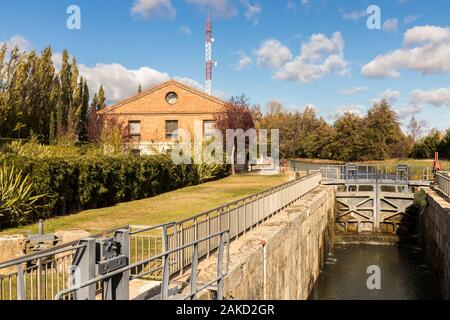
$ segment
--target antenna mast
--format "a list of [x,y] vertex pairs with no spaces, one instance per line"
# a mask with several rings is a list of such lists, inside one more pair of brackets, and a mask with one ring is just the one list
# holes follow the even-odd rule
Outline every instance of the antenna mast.
[[211,21],[209,13],[208,14],[208,15],[206,23],[206,75],[205,90],[207,94],[212,95],[212,68],[218,64],[216,62],[212,60],[212,44],[214,41],[212,29],[212,21]]

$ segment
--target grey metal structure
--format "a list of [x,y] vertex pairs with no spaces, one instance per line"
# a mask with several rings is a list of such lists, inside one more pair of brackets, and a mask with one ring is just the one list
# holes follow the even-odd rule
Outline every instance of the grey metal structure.
[[[227,259],[223,258],[230,242],[239,237],[268,219],[319,186],[322,178],[319,171],[306,177],[301,178],[194,216],[176,223],[172,222],[156,226],[125,226],[97,235],[38,252],[0,264],[0,294],[0,300],[49,300],[54,298],[61,299],[128,299],[128,289],[130,281],[137,279],[157,280],[161,285],[161,292],[156,296],[148,297],[155,299],[168,299],[175,296],[176,299],[195,298],[201,290],[216,288],[217,297],[221,299],[223,279],[227,272]],[[217,277],[206,284],[199,284],[196,277],[198,264],[201,259],[209,257],[217,253]],[[170,278],[182,274],[191,274],[190,292],[180,297],[177,290],[170,287]]]
[[344,166],[332,166],[324,167],[321,171],[324,179],[323,183],[339,186],[336,194],[337,208],[337,217],[336,222],[338,231],[345,232],[382,232],[395,233],[404,228],[409,228],[413,223],[415,218],[408,213],[408,208],[414,203],[414,193],[409,178],[411,174],[409,167],[405,165],[397,165],[395,172],[383,171],[374,166],[362,166],[354,164],[348,164]]
[[450,197],[450,176],[449,172],[441,171],[436,173],[436,185],[440,191],[444,193],[446,196]]

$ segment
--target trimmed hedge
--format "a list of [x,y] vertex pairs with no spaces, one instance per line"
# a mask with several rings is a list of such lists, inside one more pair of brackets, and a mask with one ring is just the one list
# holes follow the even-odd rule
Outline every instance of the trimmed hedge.
[[[147,198],[180,188],[200,184],[200,179],[195,165],[175,165],[168,156],[161,155],[155,156],[121,156],[117,157],[105,156],[81,156],[69,159],[56,157],[41,159],[33,159],[9,154],[0,157],[0,165],[11,166],[13,163],[18,171],[22,170],[25,175],[29,174],[37,193],[47,195],[45,202],[47,206],[40,217],[47,217],[63,215],[83,210],[111,206],[119,203]],[[229,174],[228,166],[224,165],[217,179]]]

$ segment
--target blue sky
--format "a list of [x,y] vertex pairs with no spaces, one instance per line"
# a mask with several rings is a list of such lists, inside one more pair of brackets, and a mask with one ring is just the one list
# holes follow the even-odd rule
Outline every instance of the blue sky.
[[[318,113],[330,121],[345,110],[364,114],[376,98],[388,97],[405,123],[413,113],[419,119],[426,120],[429,127],[450,128],[450,1],[394,0],[384,1],[346,0],[79,0],[2,1],[0,16],[0,41],[18,45],[25,49],[41,49],[50,44],[56,54],[66,48],[78,59],[83,73],[93,88],[103,83],[111,100],[123,99],[136,92],[139,82],[146,88],[172,77],[195,86],[204,86],[204,23],[208,7],[213,17],[215,42],[213,54],[219,65],[214,70],[214,93],[224,98],[243,93],[247,94],[253,103],[264,105],[271,100],[280,100],[288,110],[300,110],[309,104],[315,105]],[[68,15],[65,11],[69,5],[78,5],[81,10],[81,30],[70,30],[65,26]],[[365,12],[370,5],[378,5],[381,11],[381,30],[368,30],[366,22],[369,15]]]

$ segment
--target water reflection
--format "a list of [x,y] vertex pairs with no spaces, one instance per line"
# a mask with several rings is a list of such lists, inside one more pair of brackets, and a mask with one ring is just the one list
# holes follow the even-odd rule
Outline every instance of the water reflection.
[[[437,280],[424,261],[421,251],[407,247],[391,246],[349,245],[337,245],[329,256],[312,293],[309,299],[318,300],[348,300],[352,299],[377,300],[410,300],[439,299],[439,289]],[[381,290],[369,290],[367,286],[367,279],[371,276],[367,272],[368,267],[373,265],[379,266],[381,270]]]

